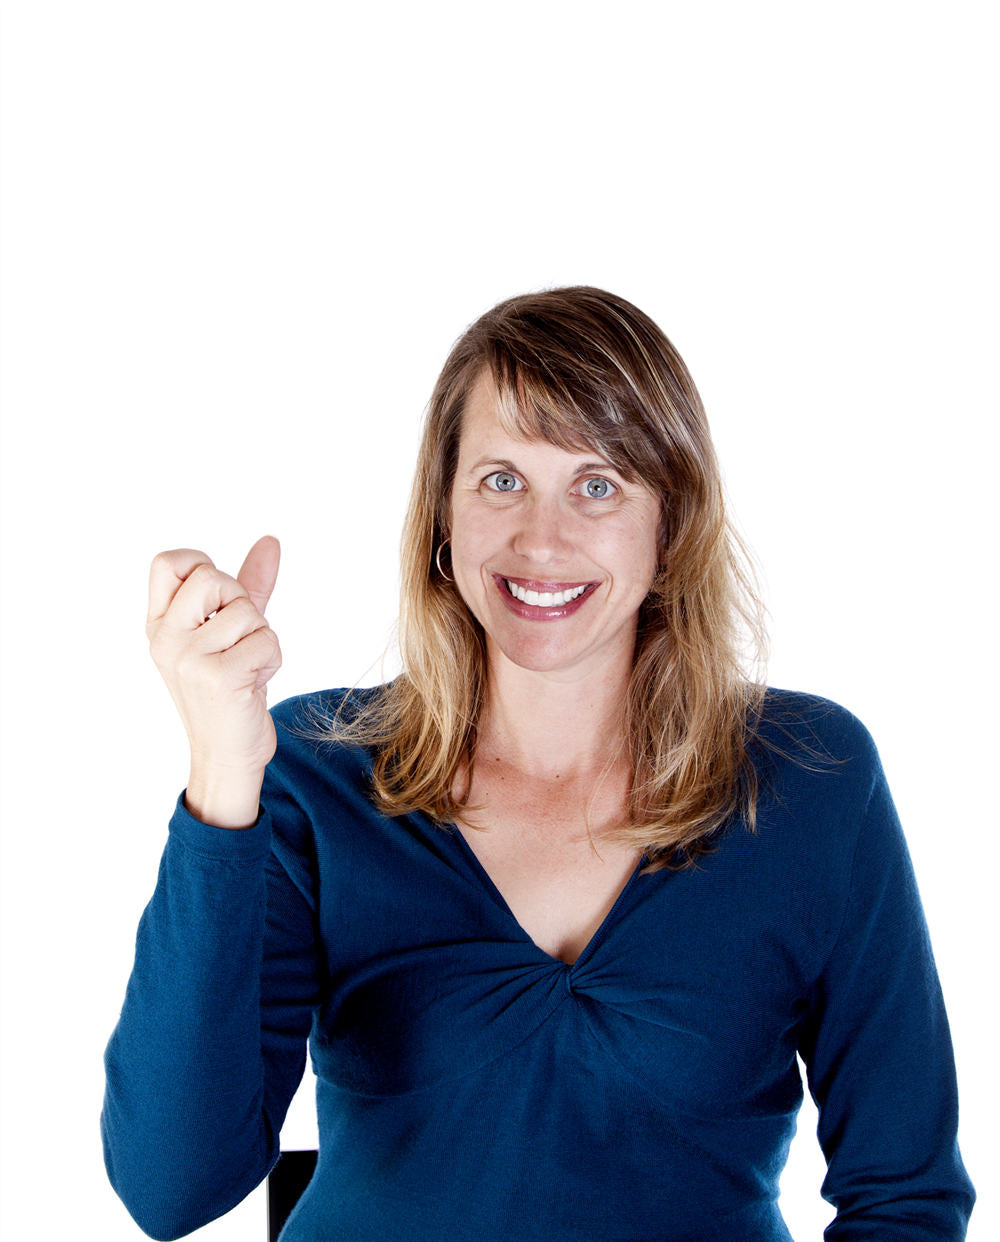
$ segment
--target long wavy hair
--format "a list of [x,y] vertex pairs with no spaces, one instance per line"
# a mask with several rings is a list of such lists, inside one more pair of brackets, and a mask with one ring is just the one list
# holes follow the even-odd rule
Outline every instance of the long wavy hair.
[[749,555],[726,515],[720,474],[700,396],[681,357],[655,323],[632,304],[601,289],[579,286],[532,293],[507,299],[477,319],[454,344],[430,398],[401,545],[401,597],[397,635],[403,671],[356,710],[344,710],[355,696],[349,693],[335,717],[324,724],[327,739],[374,748],[372,800],[389,817],[420,810],[442,826],[451,825],[468,806],[469,784],[459,798],[453,795],[458,771],[472,772],[487,684],[486,645],[481,627],[436,561],[450,530],[450,502],[465,403],[484,367],[492,378],[507,433],[578,451],[583,443],[601,454],[628,480],[643,482],[661,498],[658,572],[639,614],[633,667],[623,706],[623,737],[632,776],[624,821],[603,833],[604,839],[641,847],[645,872],[691,865],[722,827],[738,815],[755,832],[757,783],[749,752],[763,702],[764,625]]

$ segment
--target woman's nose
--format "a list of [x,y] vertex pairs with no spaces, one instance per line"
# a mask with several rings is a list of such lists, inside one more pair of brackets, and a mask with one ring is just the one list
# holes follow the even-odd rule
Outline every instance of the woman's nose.
[[573,516],[555,499],[534,498],[529,504],[523,507],[513,542],[514,551],[524,559],[540,566],[551,563],[557,563],[568,558],[572,545],[571,525]]

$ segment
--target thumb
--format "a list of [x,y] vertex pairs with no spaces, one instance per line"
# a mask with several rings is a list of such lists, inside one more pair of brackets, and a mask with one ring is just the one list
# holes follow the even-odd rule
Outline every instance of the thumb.
[[263,614],[274,587],[277,575],[280,558],[280,544],[274,536],[263,536],[253,546],[248,553],[237,575],[237,579],[247,591],[252,603]]

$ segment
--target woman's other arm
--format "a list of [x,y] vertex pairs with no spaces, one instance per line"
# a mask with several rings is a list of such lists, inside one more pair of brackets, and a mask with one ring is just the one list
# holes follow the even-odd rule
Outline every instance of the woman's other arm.
[[878,758],[872,746],[873,784],[855,849],[851,883],[839,936],[815,985],[800,1044],[811,1093],[819,1108],[818,1137],[829,1166],[821,1193],[838,1211],[824,1235],[831,1242],[868,1242],[897,1236],[912,1242],[963,1238],[976,1195],[962,1163],[957,1142],[958,1102],[952,1045],[939,981],[909,853]]

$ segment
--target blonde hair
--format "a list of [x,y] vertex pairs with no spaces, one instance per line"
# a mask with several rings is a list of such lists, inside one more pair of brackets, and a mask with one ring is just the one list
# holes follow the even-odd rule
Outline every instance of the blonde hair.
[[763,702],[764,684],[744,669],[763,666],[765,643],[762,615],[746,550],[726,517],[720,473],[700,397],[680,355],[651,319],[620,297],[592,287],[567,287],[508,298],[475,321],[455,343],[439,377],[428,407],[401,545],[401,593],[398,639],[403,671],[357,712],[340,710],[325,726],[327,739],[374,748],[373,801],[390,817],[420,810],[445,827],[468,806],[469,786],[458,800],[452,793],[460,767],[471,773],[486,685],[486,647],[482,629],[436,561],[450,526],[450,503],[465,400],[484,367],[494,382],[507,433],[576,450],[585,444],[605,456],[627,480],[641,480],[660,497],[659,572],[640,610],[633,668],[623,707],[624,739],[632,776],[625,822],[605,833],[606,839],[641,847],[648,871],[688,865],[710,847],[711,836],[736,814],[755,832],[756,776],[748,752]]

